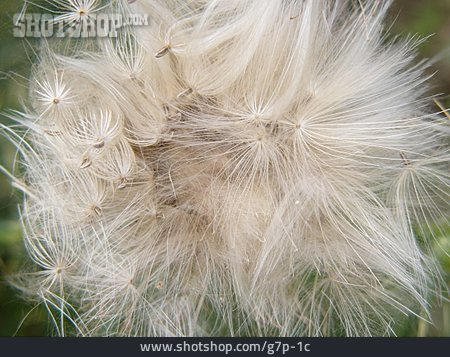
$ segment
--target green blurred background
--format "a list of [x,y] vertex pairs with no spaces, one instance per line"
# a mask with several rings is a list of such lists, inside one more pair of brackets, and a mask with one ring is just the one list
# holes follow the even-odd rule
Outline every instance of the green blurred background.
[[[6,280],[7,276],[19,270],[26,260],[21,235],[21,230],[17,218],[17,205],[21,198],[12,188],[9,179],[0,173],[0,336],[40,336],[53,334],[44,309],[23,302],[17,292],[10,288]],[[450,0],[396,0],[391,9],[388,24],[392,24],[392,34],[418,33],[422,36],[434,35],[420,46],[420,56],[424,58],[437,58],[432,70],[437,72],[432,81],[435,87],[434,93],[444,93],[441,101],[446,108],[450,107]],[[29,73],[32,54],[30,42],[12,37],[12,16],[21,10],[23,0],[0,0],[0,123],[11,124],[3,114],[11,109],[21,109],[20,98],[26,97],[26,79]],[[450,303],[437,303],[433,313],[435,325],[434,327],[414,317],[396,326],[397,335],[402,336],[450,336]],[[16,150],[6,139],[0,136],[0,164],[9,169],[12,168]],[[450,261],[444,252],[436,250],[443,264],[447,278],[450,276]],[[450,252],[450,237],[442,236],[438,242]]]

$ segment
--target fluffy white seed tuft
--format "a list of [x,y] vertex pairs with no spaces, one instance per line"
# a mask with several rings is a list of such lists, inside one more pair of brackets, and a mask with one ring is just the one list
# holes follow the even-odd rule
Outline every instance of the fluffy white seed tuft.
[[21,278],[21,289],[47,305],[59,334],[72,333],[82,335],[375,335],[392,334],[396,313],[428,315],[430,297],[439,289],[439,271],[429,249],[435,225],[445,224],[449,194],[448,118],[434,113],[426,82],[426,63],[414,64],[415,38],[390,42],[384,36],[382,23],[389,4],[377,1],[173,0],[110,1],[106,6],[95,0],[60,0],[61,18],[75,22],[97,11],[150,14],[149,26],[122,28],[118,39],[85,39],[71,50],[53,41],[42,43],[41,58],[31,79],[29,108],[17,121],[28,129],[25,137],[9,132],[23,156],[25,200],[21,210],[27,249],[38,270]]

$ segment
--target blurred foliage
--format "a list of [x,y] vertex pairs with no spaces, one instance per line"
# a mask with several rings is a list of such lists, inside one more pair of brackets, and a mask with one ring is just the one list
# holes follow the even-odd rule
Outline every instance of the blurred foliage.
[[[21,230],[18,222],[17,205],[20,201],[19,195],[15,193],[8,178],[0,173],[0,336],[37,336],[48,335],[51,330],[44,308],[25,303],[17,292],[8,285],[7,277],[20,270],[26,259],[21,238]],[[433,59],[435,63],[431,71],[438,71],[433,80],[434,92],[443,93],[441,101],[446,108],[450,107],[450,0],[395,0],[387,24],[392,24],[391,33],[403,35],[417,33],[423,37],[434,34],[419,47],[420,57]],[[28,78],[33,50],[28,40],[15,39],[12,35],[13,13],[21,12],[22,0],[2,1],[0,7],[0,114],[0,123],[11,124],[3,114],[12,109],[20,109],[20,99],[26,96],[26,78]],[[410,318],[396,326],[398,336],[450,336],[450,304],[437,302],[432,316],[435,323],[433,326],[417,318]],[[450,233],[448,229],[434,244],[437,255],[441,261],[448,281],[450,274],[450,260],[447,255],[450,250]],[[4,138],[0,136],[0,165],[12,170],[15,157],[15,148]],[[33,12],[42,12],[35,8]]]
[[[12,189],[10,180],[4,175],[0,173],[0,336],[38,336],[47,335],[49,330],[46,316],[43,309],[37,308],[24,302],[18,293],[8,283],[8,277],[20,270],[26,259],[21,236],[21,228],[18,220],[17,205],[20,201],[20,195]],[[24,41],[16,39],[12,35],[13,14],[21,11],[21,1],[4,1],[0,2],[0,123],[8,125],[12,123],[3,115],[12,109],[20,109],[21,105],[20,99],[26,96],[26,78],[29,74],[31,46]],[[0,165],[10,170],[15,159],[15,148],[4,137],[0,135]]]

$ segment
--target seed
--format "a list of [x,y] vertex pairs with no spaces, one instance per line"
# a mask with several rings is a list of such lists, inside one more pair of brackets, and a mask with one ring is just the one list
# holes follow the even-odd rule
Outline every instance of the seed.
[[192,88],[188,88],[184,90],[177,95],[177,98],[182,98],[188,96],[193,93],[193,89]]
[[101,208],[97,206],[95,206],[93,207],[93,211],[97,216],[101,216],[102,212]]
[[158,58],[160,58],[164,56],[168,53],[169,53],[170,49],[170,45],[165,45],[165,46],[160,49],[160,50],[155,53],[155,57]]
[[120,190],[124,189],[127,185],[129,182],[127,178],[121,178],[117,187]]
[[99,149],[103,147],[104,147],[105,143],[104,140],[100,139],[102,140],[100,140],[97,142],[95,142],[92,146],[95,148]]
[[61,135],[61,132],[56,130],[45,129],[44,131],[47,135],[52,136],[57,136]]
[[411,162],[407,159],[406,155],[402,152],[400,152],[400,156],[405,166],[407,166],[411,164]]
[[87,157],[86,157],[84,158],[83,159],[81,163],[80,168],[80,169],[84,169],[90,167],[92,165],[92,161]]

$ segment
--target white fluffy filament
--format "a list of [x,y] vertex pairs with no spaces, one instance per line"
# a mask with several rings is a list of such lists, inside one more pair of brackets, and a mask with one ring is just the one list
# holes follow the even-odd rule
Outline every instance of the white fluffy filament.
[[27,194],[21,211],[27,249],[40,270],[21,279],[22,289],[41,300],[53,314],[60,335],[71,324],[73,333],[83,335],[391,335],[396,311],[410,315],[429,310],[429,298],[438,288],[438,272],[427,243],[434,239],[429,227],[445,222],[449,190],[448,151],[448,118],[432,113],[423,63],[414,64],[414,49],[419,40],[412,38],[390,42],[384,36],[382,23],[389,4],[377,1],[273,0],[116,0],[103,7],[98,1],[58,1],[68,12],[59,16],[72,22],[97,10],[151,15],[149,26],[122,29],[118,39],[88,39],[78,42],[74,53],[52,41],[43,44],[30,89],[30,106],[19,122],[29,129],[24,139],[11,135],[22,153]]

